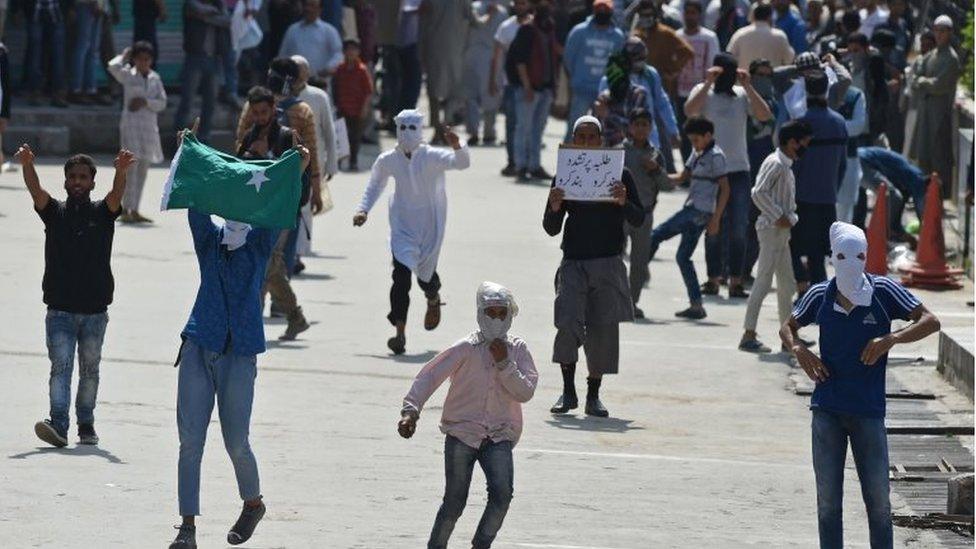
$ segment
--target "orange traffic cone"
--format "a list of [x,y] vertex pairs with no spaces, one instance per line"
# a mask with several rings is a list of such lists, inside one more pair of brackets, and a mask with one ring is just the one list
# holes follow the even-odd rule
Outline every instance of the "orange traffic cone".
[[887,200],[887,183],[881,183],[878,187],[876,193],[876,201],[867,231],[867,254],[865,270],[869,273],[883,276],[887,274],[888,223]]
[[962,287],[956,276],[962,273],[961,269],[950,267],[945,261],[945,245],[942,221],[941,183],[937,173],[933,173],[930,178],[926,195],[926,202],[915,262],[908,268],[903,270],[902,282],[907,286],[920,287],[930,289],[957,289]]

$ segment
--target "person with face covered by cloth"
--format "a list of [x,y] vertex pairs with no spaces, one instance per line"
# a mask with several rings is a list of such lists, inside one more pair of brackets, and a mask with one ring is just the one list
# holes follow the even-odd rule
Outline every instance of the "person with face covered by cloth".
[[[620,180],[612,186],[612,202],[584,202],[564,200],[565,192],[553,184],[543,216],[543,227],[551,237],[563,233],[562,243],[563,257],[556,275],[556,296],[554,306],[554,321],[557,331],[553,346],[553,361],[561,366],[564,391],[550,411],[555,414],[565,413],[579,407],[574,378],[580,345],[585,349],[588,371],[585,413],[590,416],[607,417],[609,413],[598,396],[604,374],[617,374],[619,366],[619,322],[633,321],[633,304],[626,268],[621,257],[625,243],[624,222],[636,227],[644,222],[645,212],[630,172],[625,167]],[[582,116],[574,125],[573,146],[583,148],[603,147],[600,121],[591,116]]]
[[386,319],[396,328],[396,334],[387,341],[388,348],[396,355],[405,353],[405,327],[410,300],[411,277],[415,274],[427,300],[427,309],[423,325],[426,330],[433,330],[439,325],[441,317],[440,278],[436,270],[445,229],[447,202],[444,171],[452,169],[463,170],[470,166],[469,150],[449,127],[440,130],[450,144],[451,149],[432,147],[423,142],[422,130],[423,114],[413,109],[401,111],[395,118],[397,129],[397,147],[379,155],[372,168],[370,178],[353,220],[354,226],[362,226],[367,220],[368,214],[383,193],[391,176],[395,182],[395,189],[389,201],[390,242],[393,258],[392,286],[390,292],[391,309]]
[[852,77],[847,68],[835,58],[833,54],[828,53],[820,59],[813,52],[805,52],[796,56],[793,65],[779,66],[774,69],[772,79],[776,97],[782,108],[778,118],[780,122],[800,118],[807,112],[807,77],[814,77],[822,74],[827,76],[827,88],[826,97],[828,106],[836,110],[843,104],[847,90],[852,85]]
[[767,104],[751,83],[751,76],[747,71],[738,69],[738,64],[732,55],[723,53],[715,57],[714,66],[707,72],[705,82],[694,87],[685,105],[685,114],[690,116],[702,115],[715,124],[715,142],[726,156],[726,174],[729,184],[729,202],[722,214],[722,224],[719,233],[706,235],[705,244],[708,279],[701,289],[703,295],[718,295],[720,280],[727,274],[729,298],[747,298],[742,279],[744,272],[751,203],[750,198],[750,164],[747,145],[747,130],[750,116],[761,122],[771,120],[773,116]]
[[[262,317],[261,292],[269,259],[279,239],[280,230],[255,227],[228,219],[221,225],[215,224],[208,215],[190,208],[188,220],[200,272],[200,284],[190,316],[181,334],[182,341],[175,366],[179,367],[177,398],[177,423],[180,443],[178,471],[179,512],[183,520],[169,549],[196,549],[195,517],[200,514],[199,494],[202,456],[216,397],[224,444],[233,464],[243,508],[237,521],[226,535],[230,545],[242,544],[249,539],[265,513],[256,460],[249,443],[249,432],[257,369],[257,355],[266,350]],[[275,135],[257,128],[248,135],[264,134],[249,140],[245,150],[258,157],[262,150],[285,146]],[[260,112],[268,105],[269,91],[251,91],[256,116],[273,118],[272,114]],[[299,143],[292,132],[291,144],[302,156],[301,170],[306,170],[310,160],[310,151]],[[181,131],[177,136],[181,142],[187,131],[194,133],[199,125],[196,121],[192,129]]]
[[24,181],[36,211],[45,225],[45,266],[42,286],[44,303],[48,306],[45,323],[48,352],[51,363],[49,383],[50,418],[35,424],[35,434],[43,441],[56,447],[68,445],[69,413],[72,371],[76,346],[79,365],[79,379],[76,406],[78,432],[81,444],[98,444],[98,438],[94,429],[94,409],[96,405],[102,344],[108,320],[106,311],[113,298],[114,282],[110,264],[115,222],[122,211],[121,205],[126,185],[126,171],[135,161],[135,156],[127,150],[121,150],[115,160],[115,174],[111,190],[102,200],[92,201],[90,196],[95,184],[96,167],[91,157],[79,154],[68,158],[64,165],[66,201],[54,199],[41,185],[35,166],[35,154],[25,142],[14,155],[21,162]]
[[845,177],[848,136],[845,119],[827,105],[828,79],[824,73],[820,72],[805,77],[806,103],[806,113],[797,120],[807,122],[813,130],[813,138],[806,153],[792,165],[796,180],[796,210],[799,220],[793,227],[790,244],[798,294],[802,296],[811,283],[818,283],[826,279],[825,257],[829,254],[828,229],[836,219],[837,190]]
[[629,76],[630,62],[626,54],[618,54],[611,57],[607,65],[607,73],[608,89],[600,93],[592,107],[593,113],[601,123],[604,143],[609,147],[615,147],[621,144],[627,136],[630,120],[630,115],[635,109],[648,107],[648,92],[644,87],[633,83]]
[[652,0],[641,0],[638,9],[638,18],[634,35],[643,41],[647,48],[647,62],[658,70],[662,78],[664,88],[670,97],[676,97],[678,77],[685,66],[695,56],[694,51],[688,43],[684,40],[671,28],[661,22],[660,9]]
[[443,406],[440,428],[445,435],[445,455],[446,483],[445,494],[427,544],[428,549],[444,549],[465,506],[475,463],[479,463],[486,477],[488,500],[471,544],[476,549],[490,548],[501,527],[513,496],[513,448],[521,436],[523,420],[521,406],[532,398],[538,381],[537,371],[525,341],[508,333],[519,308],[510,290],[496,283],[484,282],[478,289],[476,301],[478,329],[439,354],[420,370],[404,400],[397,432],[404,438],[413,437],[421,410],[430,397],[449,378],[450,388]]
[[[780,334],[784,346],[792,350],[800,366],[816,385],[810,403],[813,464],[816,481],[820,548],[839,549],[844,546],[842,515],[847,447],[850,443],[867,513],[871,548],[892,548],[893,538],[889,492],[889,461],[885,425],[885,382],[888,353],[894,345],[914,342],[940,330],[940,322],[916,297],[890,278],[864,274],[867,243],[862,229],[838,221],[829,227],[830,243],[836,274],[834,279],[815,284],[796,305],[789,320],[783,324]],[[814,354],[797,338],[797,329],[810,324],[819,325],[821,357]],[[894,319],[911,322],[896,331],[891,328]]]

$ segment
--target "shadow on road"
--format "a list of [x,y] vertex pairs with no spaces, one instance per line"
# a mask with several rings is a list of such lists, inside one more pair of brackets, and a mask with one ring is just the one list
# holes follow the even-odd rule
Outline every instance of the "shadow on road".
[[326,273],[311,273],[303,272],[294,276],[294,278],[298,280],[333,280],[336,278],[334,276]]
[[39,447],[31,451],[8,456],[8,459],[24,459],[35,456],[40,455],[52,454],[74,456],[93,456],[102,458],[113,464],[128,464],[126,462],[109,451],[93,445],[78,445],[73,447],[67,448]]
[[353,356],[390,360],[401,363],[418,364],[427,362],[437,355],[437,351],[429,350],[422,353],[414,354],[405,354],[399,355],[387,354],[383,355],[377,354],[356,354]]
[[554,415],[552,419],[546,420],[548,424],[558,428],[563,429],[582,431],[623,433],[634,430],[643,430],[643,427],[633,425],[633,420],[629,420],[618,418],[598,418],[590,416],[581,417],[570,415]]

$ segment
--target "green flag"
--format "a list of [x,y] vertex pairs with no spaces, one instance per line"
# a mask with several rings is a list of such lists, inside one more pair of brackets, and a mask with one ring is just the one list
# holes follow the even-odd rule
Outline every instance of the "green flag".
[[288,150],[279,160],[243,160],[220,152],[199,142],[192,134],[187,133],[173,160],[163,192],[161,210],[191,208],[202,213],[214,214],[227,219],[247,223],[257,227],[286,229],[295,227],[301,192],[301,157],[297,150]]

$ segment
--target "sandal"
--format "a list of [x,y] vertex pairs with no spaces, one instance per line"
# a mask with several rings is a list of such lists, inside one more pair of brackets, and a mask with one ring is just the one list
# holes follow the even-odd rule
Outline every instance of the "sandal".
[[441,318],[441,306],[446,303],[441,302],[439,296],[432,299],[428,299],[427,309],[424,320],[424,329],[430,331],[435,329],[439,326]]

